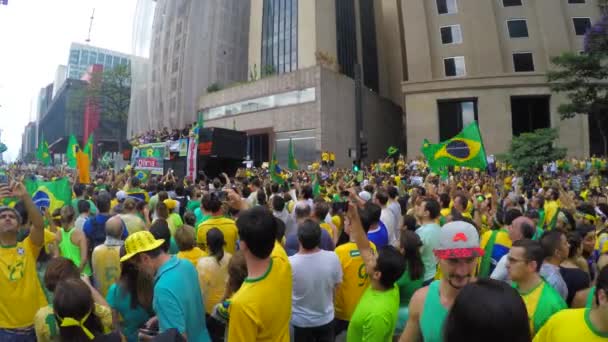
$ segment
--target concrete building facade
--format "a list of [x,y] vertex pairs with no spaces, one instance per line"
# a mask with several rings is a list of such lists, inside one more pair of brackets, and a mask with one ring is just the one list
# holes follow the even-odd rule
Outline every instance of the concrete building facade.
[[[66,77],[72,79],[81,79],[86,73],[89,67],[95,64],[103,65],[104,70],[110,70],[119,65],[130,65],[130,56],[126,54],[119,52],[79,43],[72,43],[70,47],[69,60],[68,58],[67,69],[65,67]],[[55,78],[61,86],[64,80],[61,80],[61,75],[56,75]],[[63,69],[60,65],[57,72],[60,73]]]
[[420,155],[420,148],[424,138],[437,142],[453,135],[473,119],[478,121],[488,154],[505,152],[513,135],[543,127],[557,127],[560,132],[559,145],[567,148],[570,155],[586,157],[589,153],[588,119],[584,116],[562,121],[557,111],[558,106],[565,101],[564,96],[551,94],[546,78],[546,71],[553,69],[549,59],[568,51],[579,53],[583,48],[583,37],[587,28],[600,17],[600,11],[597,0],[576,1],[570,0],[398,0],[399,31],[403,38],[402,50],[406,68],[401,86],[406,119],[407,152],[409,157]]
[[[276,150],[279,162],[286,162],[289,139],[293,139],[298,159],[305,163],[319,159],[321,151],[330,150],[336,153],[337,165],[349,166],[348,148],[355,148],[355,74],[357,69],[361,70],[363,119],[370,160],[384,156],[387,147],[391,145],[403,146],[403,113],[399,105],[402,99],[400,84],[403,79],[390,73],[401,68],[399,57],[390,56],[383,51],[394,40],[398,45],[402,41],[385,20],[390,2],[367,0],[251,0],[251,12],[249,32],[248,83],[214,93],[201,95],[199,106],[207,126],[234,128],[247,132],[249,136],[248,150],[251,158],[257,162],[268,161],[272,151]],[[395,19],[386,17],[389,23],[396,23]]]

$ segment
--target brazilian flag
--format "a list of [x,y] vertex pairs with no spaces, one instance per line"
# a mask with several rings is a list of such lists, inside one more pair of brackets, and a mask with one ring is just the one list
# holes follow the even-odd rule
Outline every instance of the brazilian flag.
[[71,203],[72,191],[69,180],[68,178],[62,178],[52,181],[43,181],[31,180],[29,179],[25,181],[25,186],[28,192],[31,196],[34,203],[41,211],[48,210],[53,211]]
[[269,168],[271,180],[276,183],[280,184],[284,184],[285,182],[281,175],[282,175],[282,170],[279,165],[276,156],[276,152],[273,152],[272,159],[270,164],[270,168]]
[[135,177],[139,178],[139,179],[143,185],[144,184],[147,183],[148,180],[150,175],[150,171],[148,170],[137,170],[135,174]]
[[438,144],[432,144],[425,139],[421,150],[427,159],[432,170],[435,172],[448,166],[457,166],[483,169],[487,169],[487,163],[485,151],[477,123],[473,122],[454,137]]

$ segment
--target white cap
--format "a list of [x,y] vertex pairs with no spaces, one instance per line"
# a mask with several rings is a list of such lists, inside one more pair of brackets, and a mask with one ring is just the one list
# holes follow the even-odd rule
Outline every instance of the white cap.
[[367,202],[368,201],[370,201],[372,196],[371,195],[369,192],[365,191],[361,191],[358,195],[360,198]]

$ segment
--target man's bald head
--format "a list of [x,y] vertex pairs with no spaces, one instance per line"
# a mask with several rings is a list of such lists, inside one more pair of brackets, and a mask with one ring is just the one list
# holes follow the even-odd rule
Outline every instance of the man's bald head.
[[105,227],[106,235],[111,237],[113,238],[120,239],[122,235],[123,223],[121,219],[118,215],[111,217],[106,223]]
[[513,242],[518,240],[525,239],[532,239],[535,234],[536,230],[535,225],[533,220],[524,216],[520,216],[514,219],[509,230],[509,236]]

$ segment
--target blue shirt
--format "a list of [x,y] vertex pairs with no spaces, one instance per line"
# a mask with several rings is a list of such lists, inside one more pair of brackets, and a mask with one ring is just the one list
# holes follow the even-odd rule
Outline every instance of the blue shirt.
[[372,231],[368,231],[367,235],[369,240],[374,243],[377,249],[379,249],[389,244],[388,231],[384,224],[380,221],[377,228],[376,229]]
[[206,328],[205,319],[205,312],[198,277],[198,273],[190,261],[177,258],[173,256],[157,270],[155,281],[153,303],[153,308],[157,315],[159,323],[159,329],[161,333],[169,329],[174,328],[187,336],[188,341],[211,341],[210,337]]
[[[94,246],[89,246],[89,248],[93,248],[99,245],[104,243],[105,239],[105,223],[112,217],[108,214],[98,214],[93,217],[87,219],[83,226],[83,231],[85,235],[89,240],[93,241]],[[121,239],[125,240],[128,235],[128,231],[125,226],[123,221],[123,229]],[[94,228],[93,220],[97,221],[97,229]]]
[[117,284],[113,284],[109,289],[106,299],[111,308],[119,313],[122,318],[121,327],[122,325],[122,332],[129,342],[138,342],[138,328],[145,324],[150,317],[150,315],[143,307],[138,304],[135,308],[131,307],[131,294]]
[[[296,233],[287,236],[285,245],[285,249],[288,256],[293,256],[298,252],[299,248],[299,241]],[[335,247],[333,241],[325,229],[321,229],[321,237],[320,248],[324,250],[330,251],[334,251]]]

